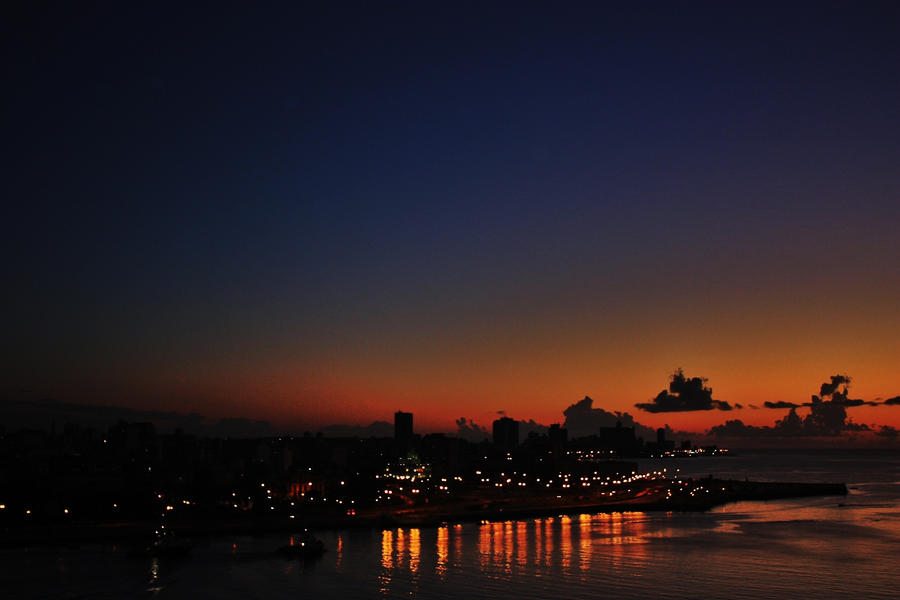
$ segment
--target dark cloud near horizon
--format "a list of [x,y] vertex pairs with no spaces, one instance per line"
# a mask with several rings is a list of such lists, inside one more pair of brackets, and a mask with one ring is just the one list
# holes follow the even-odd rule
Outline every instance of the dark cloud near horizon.
[[[789,408],[788,414],[771,426],[758,426],[746,425],[740,420],[728,420],[724,424],[712,427],[709,431],[710,435],[742,437],[765,436],[783,437],[798,436],[820,436],[831,437],[849,433],[872,430],[868,425],[855,423],[847,418],[847,407],[874,403],[848,398],[850,378],[845,375],[835,375],[820,386],[820,395],[812,395],[810,402],[801,404],[786,402],[765,402],[766,408]],[[802,418],[796,413],[799,407],[809,407],[810,413]]]
[[[492,439],[492,431],[487,428],[477,424],[471,419],[461,417],[456,420],[457,430],[454,434],[458,437],[476,443]],[[532,433],[539,435],[546,435],[548,431],[549,427],[530,419],[528,420],[519,420],[519,435],[520,441],[524,440]],[[506,411],[496,411],[499,417],[507,416]]]
[[878,406],[880,403],[872,401],[867,401],[860,399],[855,399],[848,398],[837,401],[841,403],[846,407],[854,407],[866,405],[867,406]]
[[[649,440],[656,440],[656,429],[638,423],[629,412],[612,412],[599,408],[594,408],[592,398],[586,395],[583,399],[571,405],[563,411],[565,418],[563,426],[567,429],[569,438],[573,439],[597,434],[600,428],[613,427],[620,423],[625,427],[634,427],[636,436]],[[691,435],[681,432],[674,432],[666,425],[667,436],[673,437],[677,435],[683,437]]]
[[461,438],[471,442],[478,443],[491,439],[491,434],[486,428],[476,424],[473,420],[460,417],[456,422],[457,428],[456,435]]
[[834,394],[840,386],[844,386],[844,391],[848,388],[851,381],[851,378],[845,375],[840,374],[831,376],[831,381],[829,382],[821,383],[819,396],[828,396]]
[[886,405],[900,405],[900,396],[896,396],[896,397],[889,398],[883,401],[881,404]]
[[545,425],[538,423],[532,419],[526,420],[520,420],[519,423],[520,440],[527,438],[532,433],[539,435],[545,435],[548,433],[549,427]]
[[783,401],[771,402],[773,401],[765,401],[764,404],[765,408],[773,409],[798,408],[804,405],[791,402]]
[[662,390],[651,402],[634,404],[637,408],[652,413],[698,411],[713,410],[713,409],[729,411],[733,408],[728,402],[712,399],[712,389],[705,385],[707,379],[698,377],[687,378],[680,368],[672,375],[668,390]]
[[[842,405],[846,407],[854,407],[866,405],[871,406],[878,406],[880,403],[872,401],[867,401],[860,399],[856,399],[837,397],[831,400],[833,403]],[[814,402],[796,403],[785,401],[779,401],[775,402],[767,401],[764,404],[765,408],[774,409],[796,408],[807,407],[811,407]]]
[[884,425],[886,426],[880,426],[880,429],[876,433],[877,436],[884,437],[889,439],[896,440],[900,434],[899,430],[893,427]]
[[583,399],[567,407],[563,412],[565,418],[563,426],[568,432],[569,437],[573,439],[597,434],[600,429],[606,427],[615,427],[617,423],[621,422],[623,426],[630,427],[636,426],[633,417],[628,413],[610,412],[600,408],[594,408],[592,398],[586,395]]

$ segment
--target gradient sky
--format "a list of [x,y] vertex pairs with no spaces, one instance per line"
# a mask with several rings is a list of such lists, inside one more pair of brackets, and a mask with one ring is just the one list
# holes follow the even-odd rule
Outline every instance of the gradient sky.
[[[645,424],[699,430],[731,418],[770,425],[784,410],[646,414],[633,407],[656,396],[676,368],[708,378],[716,399],[748,405],[771,401],[805,402],[832,373],[852,375],[851,396],[869,400],[900,395],[900,11],[895,3],[647,3],[638,8],[592,4],[453,3],[443,8],[410,4],[187,8],[178,4],[86,3],[18,6],[2,17],[4,178],[3,394],[264,419],[292,428],[390,419],[397,408],[415,412],[417,429],[452,430],[458,416],[488,425],[498,410],[547,423],[562,420],[562,409],[588,394],[604,409],[629,411]],[[855,421],[900,426],[900,406],[850,408]]]

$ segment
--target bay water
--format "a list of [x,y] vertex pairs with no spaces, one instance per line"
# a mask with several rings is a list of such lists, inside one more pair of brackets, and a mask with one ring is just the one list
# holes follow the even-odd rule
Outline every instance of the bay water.
[[482,523],[449,523],[444,526],[379,530],[339,530],[316,532],[329,550],[321,559],[304,563],[275,557],[272,550],[288,542],[287,536],[223,537],[201,542],[187,559],[130,558],[127,549],[106,544],[66,549],[33,547],[0,550],[3,597],[8,598],[386,598],[823,598],[900,598],[900,452],[860,451],[744,452],[733,456],[640,460],[640,470],[665,470],[684,476],[783,481],[846,482],[850,495],[728,504],[703,513],[629,512],[586,514]]

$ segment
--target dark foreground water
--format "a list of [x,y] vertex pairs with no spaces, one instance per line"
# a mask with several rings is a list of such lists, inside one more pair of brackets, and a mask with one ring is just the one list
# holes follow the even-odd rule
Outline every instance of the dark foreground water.
[[156,596],[163,598],[587,598],[899,598],[900,592],[900,457],[897,453],[874,452],[766,453],[727,457],[645,462],[642,467],[677,469],[686,475],[801,481],[845,481],[852,487],[850,496],[730,504],[706,513],[613,513],[377,531],[332,531],[319,534],[330,550],[321,560],[306,565],[269,556],[270,551],[287,541],[281,537],[216,539],[196,548],[190,558],[170,561],[128,557],[122,549],[101,545],[74,550],[42,549],[0,551],[3,598],[126,598]]

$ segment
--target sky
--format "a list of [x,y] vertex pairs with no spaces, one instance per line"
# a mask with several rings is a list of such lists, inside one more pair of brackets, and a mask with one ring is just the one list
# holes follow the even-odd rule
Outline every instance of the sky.
[[[562,422],[564,409],[588,395],[599,409],[632,413],[642,423],[699,432],[734,418],[749,426],[772,425],[784,409],[749,408],[769,402],[807,403],[834,374],[851,376],[850,397],[876,402],[900,395],[900,10],[895,3],[376,3],[200,4],[102,3],[16,3],[2,16],[3,251],[3,396],[263,420],[294,429],[389,420],[397,409],[415,413],[417,430],[452,431],[461,416],[487,426],[499,412],[544,423]],[[666,389],[675,370],[706,379],[715,399],[733,408],[654,413],[640,408]],[[848,407],[854,422],[900,427],[900,405]]]

